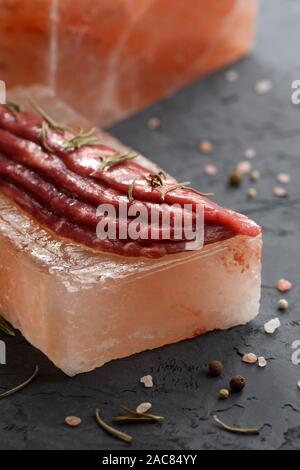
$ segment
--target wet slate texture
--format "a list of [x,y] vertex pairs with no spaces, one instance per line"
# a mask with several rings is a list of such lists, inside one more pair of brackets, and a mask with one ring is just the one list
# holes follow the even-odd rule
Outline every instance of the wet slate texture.
[[[99,406],[107,420],[116,414],[121,403],[135,405],[142,401],[152,401],[155,412],[165,415],[164,425],[123,426],[134,436],[133,449],[300,449],[300,390],[296,389],[300,376],[300,365],[292,365],[292,342],[300,338],[299,276],[300,188],[300,107],[291,104],[291,81],[300,78],[300,65],[298,57],[300,6],[296,0],[263,0],[261,8],[256,49],[252,56],[234,66],[241,78],[235,83],[227,83],[222,72],[192,85],[177,94],[111,129],[112,133],[148,156],[182,180],[191,179],[194,186],[204,191],[213,191],[221,204],[244,212],[263,225],[264,231],[263,281],[261,313],[257,320],[246,326],[223,332],[216,332],[188,341],[111,363],[91,373],[68,379],[19,335],[15,338],[5,338],[8,350],[7,365],[0,368],[2,390],[29,376],[36,362],[42,370],[36,382],[19,394],[1,401],[0,449],[124,449],[128,446],[115,440],[98,429],[94,417],[94,409]],[[246,188],[255,184],[248,181],[237,191],[226,186],[226,176],[243,157],[244,148],[251,146],[258,151],[252,165],[262,173],[262,179],[256,184],[258,195],[255,200],[246,200]],[[216,399],[217,391],[237,372],[247,377],[247,386],[244,392],[222,403]],[[214,425],[211,416],[216,413],[228,423],[239,426],[263,426],[260,436],[240,436],[227,433]],[[277,314],[276,303],[280,296],[275,287],[279,277],[288,277],[296,286],[285,297],[291,302],[287,313]],[[286,199],[275,199],[271,190],[276,184],[276,174],[281,171],[288,172],[292,178]],[[241,363],[240,355],[250,351],[263,355],[269,360],[266,370]],[[206,364],[215,357],[225,362],[225,374],[219,379],[209,378],[205,372]],[[254,91],[255,81],[267,78],[273,81],[273,90],[265,96],[257,96]],[[279,315],[283,326],[271,337],[262,332],[264,322]],[[197,153],[197,144],[203,138],[209,138],[214,144],[214,154],[208,157]],[[71,429],[64,425],[64,417],[71,414],[82,416],[83,422],[80,428]],[[219,174],[213,178],[203,174],[203,165],[211,162],[219,166]],[[153,374],[155,385],[153,389],[144,389],[139,382],[141,375]],[[151,132],[147,127],[147,119],[152,116],[161,117],[161,129]]]

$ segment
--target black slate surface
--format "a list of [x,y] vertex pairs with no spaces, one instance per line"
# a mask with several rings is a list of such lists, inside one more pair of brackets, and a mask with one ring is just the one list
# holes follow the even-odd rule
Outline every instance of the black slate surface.
[[[150,449],[300,449],[300,391],[296,388],[300,376],[300,367],[291,363],[292,342],[300,338],[299,276],[300,144],[300,106],[291,105],[291,81],[300,78],[299,51],[299,32],[300,6],[297,0],[263,0],[261,9],[256,49],[252,56],[233,67],[241,74],[238,82],[231,84],[226,81],[222,72],[197,83],[134,117],[113,127],[112,133],[156,161],[181,180],[192,179],[192,184],[204,191],[214,191],[220,203],[247,213],[264,227],[264,243],[262,304],[260,316],[252,324],[225,332],[216,332],[185,342],[111,363],[91,373],[71,378],[66,377],[19,335],[15,338],[4,338],[8,349],[7,366],[0,366],[1,386],[4,390],[30,375],[36,362],[41,368],[40,377],[23,392],[1,401],[0,449],[126,449],[126,445],[115,440],[98,429],[93,415],[98,405],[107,419],[115,415],[121,403],[135,405],[142,401],[151,401],[156,412],[166,416],[164,425],[123,427],[134,436],[133,448]],[[250,202],[245,195],[246,188],[255,184],[246,182],[240,190],[226,188],[226,175],[243,157],[243,151],[248,145],[258,150],[253,164],[263,175],[257,185],[258,197]],[[267,336],[263,331],[264,322],[277,316],[276,303],[280,296],[275,287],[279,277],[288,277],[296,286],[286,297],[290,303],[289,311],[280,315],[282,326],[274,336]],[[217,390],[235,373],[242,373],[247,379],[248,385],[244,392],[222,403],[216,399]],[[229,434],[215,426],[211,418],[215,412],[228,423],[240,426],[262,426],[261,436],[240,436]],[[290,172],[292,180],[288,187],[288,198],[284,200],[275,199],[272,193],[278,171]],[[240,354],[251,351],[264,355],[270,361],[264,370],[241,363]],[[226,370],[223,378],[211,379],[205,375],[205,364],[216,357],[224,361]],[[254,91],[255,81],[269,77],[273,83],[273,90],[265,96],[257,96]],[[213,157],[201,156],[196,149],[201,138],[209,138],[215,144]],[[80,428],[70,429],[64,425],[64,417],[71,414],[82,416],[83,422]],[[137,380],[146,373],[152,373],[155,383],[154,389],[145,390]],[[214,162],[221,171],[216,177],[203,175],[203,164]],[[153,115],[161,117],[162,125],[159,131],[149,131],[146,120]]]

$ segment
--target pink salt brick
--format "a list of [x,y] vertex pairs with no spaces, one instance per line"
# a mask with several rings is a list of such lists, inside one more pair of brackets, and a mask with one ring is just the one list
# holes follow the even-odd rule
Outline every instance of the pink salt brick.
[[8,86],[36,84],[50,85],[57,94],[94,122],[104,125],[120,119],[174,92],[186,84],[236,61],[250,52],[253,45],[257,0],[223,0],[142,0],[26,0],[0,0],[0,50],[1,78]]

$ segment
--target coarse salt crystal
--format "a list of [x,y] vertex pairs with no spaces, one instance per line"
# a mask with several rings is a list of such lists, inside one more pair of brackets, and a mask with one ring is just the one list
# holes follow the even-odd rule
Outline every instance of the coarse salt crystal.
[[285,188],[277,186],[273,188],[273,194],[277,197],[278,197],[282,198],[287,196],[287,192]]
[[256,155],[256,150],[253,148],[250,147],[245,149],[244,154],[245,158],[249,159],[253,159]]
[[232,83],[236,82],[239,78],[239,74],[236,70],[232,69],[231,69],[226,72],[225,77],[228,82]]
[[137,406],[136,411],[139,414],[147,413],[152,407],[152,404],[149,402],[144,402]]
[[206,174],[210,176],[216,175],[218,172],[218,168],[214,165],[208,164],[204,166],[204,170],[205,174]]
[[258,366],[262,368],[266,367],[267,365],[267,359],[266,361],[265,357],[261,356],[259,357],[258,358]]
[[275,318],[271,320],[264,324],[264,329],[267,334],[273,334],[281,325],[279,318]]
[[237,165],[236,170],[237,171],[243,175],[247,174],[251,171],[252,167],[251,163],[248,161],[242,161]]
[[69,416],[65,418],[66,425],[67,424],[72,427],[76,427],[80,425],[82,421],[81,418],[80,418],[76,416]]
[[272,83],[270,80],[266,79],[262,80],[259,80],[255,85],[255,90],[257,94],[262,95],[263,95],[271,91],[273,87]]
[[247,353],[249,354],[245,354],[242,358],[242,361],[249,364],[254,364],[256,363],[258,359],[256,355],[253,353]]
[[148,128],[152,130],[155,130],[160,128],[161,124],[161,120],[157,117],[150,117],[148,121]]
[[253,170],[251,173],[250,177],[253,182],[255,182],[259,180],[260,178],[260,172],[257,170]]
[[141,383],[144,384],[145,388],[149,388],[153,387],[153,379],[151,375],[145,375],[147,376],[143,376],[140,380]]
[[203,140],[199,143],[198,148],[199,152],[206,154],[208,154],[212,152],[213,150],[213,144],[208,140]]
[[281,292],[285,292],[290,291],[293,286],[291,282],[283,278],[281,278],[277,283],[277,289]]
[[278,175],[277,173],[277,178],[278,182],[280,182],[282,184],[288,184],[290,182],[290,178],[291,179],[289,174],[285,173],[279,173]]

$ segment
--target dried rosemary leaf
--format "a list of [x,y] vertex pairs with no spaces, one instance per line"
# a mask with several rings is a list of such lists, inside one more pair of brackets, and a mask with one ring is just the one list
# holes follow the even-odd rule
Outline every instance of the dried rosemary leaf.
[[15,336],[15,333],[11,326],[0,316],[0,330],[10,336]]
[[128,196],[129,202],[133,202],[134,198],[133,191],[134,193],[134,188],[137,178],[135,178],[129,186],[128,189]]
[[49,127],[47,123],[43,122],[41,130],[41,138],[43,146],[50,152],[52,152],[52,150],[47,141],[47,134]]
[[164,417],[155,415],[148,413],[137,413],[136,410],[132,409],[129,407],[125,405],[121,405],[121,410],[122,410],[130,415],[134,416],[135,417],[143,417],[153,421],[159,421],[164,420]]
[[131,160],[137,157],[137,154],[133,154],[132,152],[126,152],[128,153],[120,154],[122,155],[116,154],[106,157],[100,165],[99,168],[100,171],[103,171],[117,164],[120,164],[126,161]]
[[3,398],[11,395],[19,391],[24,388],[28,385],[34,380],[37,375],[39,371],[39,367],[36,365],[35,369],[33,373],[26,381],[11,389],[7,391],[0,394],[0,398]]
[[94,135],[96,131],[95,127],[86,132],[81,128],[77,134],[73,136],[70,140],[66,140],[63,144],[63,149],[68,150],[82,147],[83,146],[92,146],[101,145],[102,142]]
[[175,183],[167,186],[161,190],[161,193],[164,201],[166,195],[170,192],[174,191],[176,189],[185,189],[188,184],[189,186],[190,182],[188,181],[180,183]]
[[136,423],[140,422],[145,423],[151,423],[159,421],[152,418],[144,416],[141,414],[140,416],[124,415],[117,416],[112,419],[113,422],[124,423]]
[[204,193],[197,190],[188,186],[191,184],[188,180],[187,182],[178,183],[171,185],[169,185],[164,189],[161,191],[164,201],[166,195],[170,192],[175,190],[176,189],[186,189],[197,194],[201,196],[206,196],[204,197],[212,196],[215,194],[213,193]]
[[152,189],[155,189],[156,187],[163,186],[164,182],[165,179],[166,181],[166,175],[163,171],[159,171],[158,173],[153,174],[149,174],[149,175],[146,179],[149,184],[151,185]]
[[12,112],[17,113],[21,112],[21,107],[17,104],[13,102],[9,101],[6,104],[7,108],[11,110]]
[[226,424],[222,421],[215,415],[213,417],[214,421],[224,429],[229,432],[233,433],[242,434],[256,435],[260,433],[260,429],[256,428],[240,428],[232,427]]
[[201,196],[207,197],[211,197],[214,196],[214,193],[209,193],[201,192],[191,187],[188,187],[184,189],[189,189],[189,191],[193,192]]
[[96,410],[96,418],[98,423],[100,427],[108,433],[121,440],[128,443],[132,443],[133,438],[129,435],[122,432],[112,427],[105,422],[103,420],[100,415],[100,411],[98,407]]
[[68,126],[55,120],[44,110],[36,103],[32,100],[30,100],[30,102],[32,106],[38,114],[42,115],[41,116],[47,123],[51,128],[57,131],[61,132],[65,131],[69,129]]

